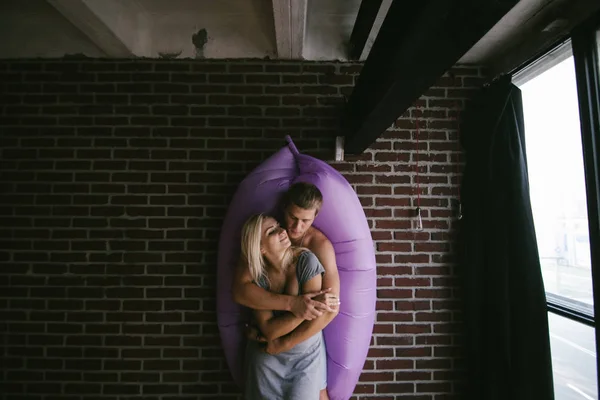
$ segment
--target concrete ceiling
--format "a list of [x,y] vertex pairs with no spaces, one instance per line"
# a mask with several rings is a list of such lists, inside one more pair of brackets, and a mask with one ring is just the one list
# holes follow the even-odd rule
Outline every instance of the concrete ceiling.
[[[0,0],[0,58],[52,58],[67,55],[82,55],[90,57],[209,58],[254,58],[328,60],[347,60],[348,41],[362,0],[61,0]],[[522,0],[458,62],[464,64],[492,65],[511,51],[527,42],[539,42],[562,32],[600,7],[598,0]],[[384,0],[361,58],[365,60],[392,0]]]
[[472,64],[476,63],[488,66],[490,71],[494,75],[512,70],[524,61],[538,53],[545,50],[557,40],[565,36],[576,26],[584,20],[600,10],[600,1],[596,0],[520,0],[500,21],[458,61],[462,64]]

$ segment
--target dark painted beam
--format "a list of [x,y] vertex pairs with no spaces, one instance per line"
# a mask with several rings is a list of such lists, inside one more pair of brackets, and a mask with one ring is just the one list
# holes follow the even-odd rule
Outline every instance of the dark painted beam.
[[366,44],[372,28],[382,3],[382,0],[362,0],[352,31],[349,44],[349,58],[353,60],[358,60],[360,57]]
[[519,0],[421,0],[417,2],[393,1],[346,106],[340,127],[345,135],[345,154],[360,154],[367,148],[407,109],[448,70],[491,28],[516,4]]

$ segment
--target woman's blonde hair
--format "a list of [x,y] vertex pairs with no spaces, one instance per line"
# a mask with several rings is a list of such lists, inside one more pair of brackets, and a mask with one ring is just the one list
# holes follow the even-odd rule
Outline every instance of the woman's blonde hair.
[[[266,271],[266,261],[261,252],[262,225],[264,220],[271,216],[260,213],[251,216],[245,223],[242,229],[241,244],[241,251],[243,259],[247,262],[251,277],[254,282],[258,282],[262,276],[269,283]],[[293,260],[294,252],[291,245],[285,252],[282,267],[286,269]]]

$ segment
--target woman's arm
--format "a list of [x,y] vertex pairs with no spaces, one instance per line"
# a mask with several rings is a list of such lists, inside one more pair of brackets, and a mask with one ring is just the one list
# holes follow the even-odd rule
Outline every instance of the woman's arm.
[[327,305],[322,302],[313,300],[313,298],[324,293],[328,293],[331,289],[327,289],[321,290],[321,286],[313,293],[303,292],[306,294],[299,296],[293,296],[273,293],[266,290],[253,283],[247,265],[240,259],[236,267],[233,278],[232,287],[232,294],[234,302],[249,308],[266,311],[275,310],[290,311],[295,316],[304,320],[312,320],[323,315],[324,312],[333,311]]
[[291,313],[286,313],[278,317],[274,316],[272,311],[264,310],[253,310],[256,321],[262,335],[267,341],[271,341],[287,334],[294,330],[299,325],[305,320],[296,317]]

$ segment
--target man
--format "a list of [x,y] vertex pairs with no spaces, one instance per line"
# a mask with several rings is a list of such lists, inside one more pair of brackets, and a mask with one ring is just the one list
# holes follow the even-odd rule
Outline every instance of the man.
[[[266,350],[270,355],[289,350],[299,343],[309,338],[323,329],[333,320],[339,311],[339,302],[340,284],[333,246],[324,234],[312,225],[319,211],[323,201],[321,192],[315,185],[300,182],[291,186],[284,195],[282,203],[283,218],[288,235],[293,245],[305,247],[312,251],[317,257],[325,269],[325,273],[322,280],[322,291],[296,296],[272,293],[253,283],[247,266],[240,260],[234,276],[232,289],[234,301],[249,308],[260,310],[282,310],[292,312],[297,318],[306,319],[295,330],[280,338],[267,342]],[[335,307],[329,307],[324,304],[326,297],[333,298]],[[325,389],[321,393],[321,399],[328,399]]]

